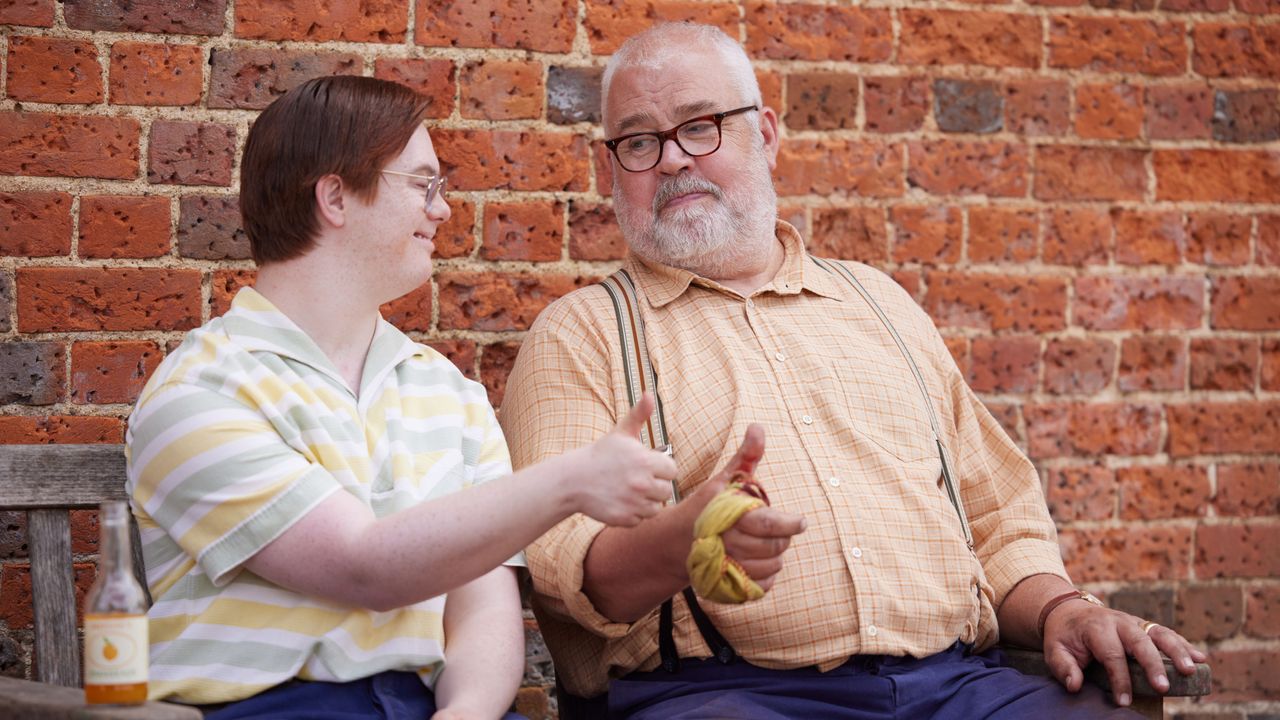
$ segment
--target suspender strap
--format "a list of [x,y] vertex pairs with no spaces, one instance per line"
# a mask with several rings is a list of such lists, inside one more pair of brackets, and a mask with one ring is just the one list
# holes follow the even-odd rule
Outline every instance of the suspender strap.
[[[643,321],[639,311],[638,294],[633,281],[623,268],[601,281],[614,307],[622,352],[623,369],[626,382],[629,404],[634,405],[645,390],[654,394],[656,410],[641,431],[641,441],[655,448],[670,447],[662,403],[654,371],[648,354]],[[736,658],[735,651],[718,631],[700,606],[691,588],[684,588],[683,593],[695,623],[708,647],[720,663],[728,664]],[[679,671],[679,658],[674,639],[673,602],[669,597],[661,606],[659,622],[659,650],[662,667],[672,673]],[[678,501],[678,492],[673,480],[671,503]]]
[[974,541],[962,501],[956,487],[947,452],[941,440],[938,421],[921,372],[904,342],[880,306],[850,270],[840,263],[814,256],[810,256],[817,265],[827,271],[844,277],[855,289],[871,308],[892,337],[899,351],[907,362],[921,394],[941,461],[941,473],[947,494],[959,518],[967,545],[972,549]]

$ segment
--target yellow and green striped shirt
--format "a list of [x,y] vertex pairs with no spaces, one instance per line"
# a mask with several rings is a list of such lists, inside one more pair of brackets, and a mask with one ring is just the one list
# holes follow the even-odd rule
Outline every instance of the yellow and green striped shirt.
[[380,320],[368,353],[357,400],[327,357],[304,332],[254,289],[243,289],[226,315],[191,332],[150,378],[132,414],[127,435],[128,487],[140,526],[150,592],[151,698],[204,704],[239,700],[294,678],[347,682],[390,669],[417,671],[430,684],[444,661],[444,595],[386,613],[346,606],[282,589],[242,568],[245,562],[333,492],[351,492],[380,517],[510,472],[508,449],[483,387],[464,377],[447,359]]

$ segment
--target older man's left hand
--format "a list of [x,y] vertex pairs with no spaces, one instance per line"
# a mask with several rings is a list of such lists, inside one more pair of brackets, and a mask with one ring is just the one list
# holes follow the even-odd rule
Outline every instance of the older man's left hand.
[[1143,668],[1151,685],[1159,692],[1166,692],[1169,687],[1161,652],[1169,657],[1177,671],[1184,675],[1195,674],[1195,663],[1205,661],[1208,657],[1174,630],[1119,611],[1083,602],[1067,602],[1054,609],[1045,621],[1043,650],[1047,664],[1057,679],[1071,692],[1078,691],[1083,681],[1083,668],[1095,659],[1105,667],[1116,702],[1123,706],[1129,705],[1132,697],[1132,686],[1126,656],[1133,656]]

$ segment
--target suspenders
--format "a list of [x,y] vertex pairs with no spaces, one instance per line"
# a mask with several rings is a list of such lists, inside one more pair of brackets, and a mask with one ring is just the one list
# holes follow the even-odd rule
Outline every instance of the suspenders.
[[[601,282],[612,301],[616,316],[629,403],[633,406],[643,391],[653,392],[656,402],[656,411],[641,432],[641,440],[656,449],[670,449],[662,401],[647,349],[643,320],[639,312],[638,294],[632,279],[625,270],[621,269]],[[941,462],[941,473],[948,497],[959,518],[967,545],[973,550],[973,537],[953,476],[948,455],[941,441],[938,421],[922,375],[907,347],[883,310],[852,272],[838,262],[810,256],[820,268],[847,280],[872,309],[891,336],[911,370],[923,400]],[[722,664],[732,663],[738,655],[724,637],[717,631],[690,588],[686,587],[682,593],[696,626],[714,657]],[[679,671],[679,659],[673,636],[673,600],[668,598],[661,607],[659,621],[659,649],[662,666],[671,673]],[[674,480],[671,503],[679,500]]]

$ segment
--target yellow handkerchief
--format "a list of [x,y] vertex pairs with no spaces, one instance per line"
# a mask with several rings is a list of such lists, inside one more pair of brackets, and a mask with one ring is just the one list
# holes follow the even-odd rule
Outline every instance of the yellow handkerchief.
[[763,492],[745,473],[739,473],[730,484],[709,502],[695,522],[693,542],[686,563],[692,586],[698,595],[714,602],[738,604],[763,597],[765,591],[748,576],[739,563],[727,554],[721,535],[732,527],[742,515],[768,504]]

